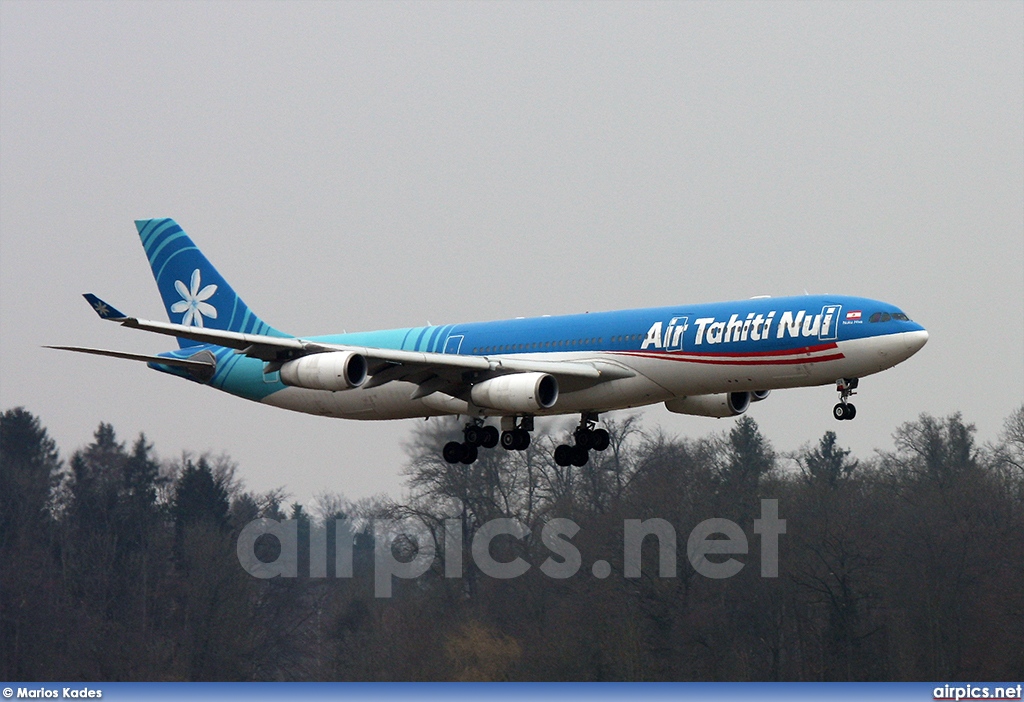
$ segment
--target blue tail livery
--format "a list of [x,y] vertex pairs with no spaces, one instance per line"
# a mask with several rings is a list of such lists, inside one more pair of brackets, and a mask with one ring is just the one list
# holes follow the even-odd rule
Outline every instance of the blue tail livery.
[[349,419],[378,420],[453,415],[466,417],[463,441],[446,444],[442,454],[449,463],[473,463],[480,449],[522,450],[529,445],[535,416],[578,414],[580,419],[572,444],[558,445],[553,457],[559,465],[585,466],[591,452],[608,448],[609,433],[599,426],[601,413],[663,402],[671,412],[712,417],[738,416],[773,390],[834,384],[840,400],[831,410],[836,420],[853,420],[857,408],[849,401],[863,377],[882,372],[910,358],[926,344],[929,333],[892,304],[863,297],[815,295],[676,305],[583,314],[439,325],[305,337],[289,336],[267,325],[239,297],[173,219],[152,219],[135,222],[170,321],[152,321],[129,316],[90,293],[85,298],[103,320],[176,338],[180,348],[153,356],[71,346],[55,348],[146,362],[152,368],[251,400],[289,410]]
[[[137,229],[170,320],[181,325],[273,336],[283,336],[252,312],[174,220],[165,218],[135,221]],[[198,345],[197,341],[179,338],[181,348]]]

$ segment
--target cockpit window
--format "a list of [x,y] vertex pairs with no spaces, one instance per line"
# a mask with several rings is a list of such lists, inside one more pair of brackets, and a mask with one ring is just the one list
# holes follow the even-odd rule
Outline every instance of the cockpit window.
[[874,312],[869,318],[869,322],[873,323],[880,322],[887,322],[891,320],[904,321],[910,321],[908,316],[900,312],[895,312],[891,314],[887,312]]

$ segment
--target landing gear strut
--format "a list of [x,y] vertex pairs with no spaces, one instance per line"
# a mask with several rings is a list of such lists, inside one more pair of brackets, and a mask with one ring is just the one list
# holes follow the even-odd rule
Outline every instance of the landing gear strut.
[[597,413],[583,413],[581,418],[580,424],[574,432],[574,445],[563,444],[557,447],[554,454],[554,458],[557,465],[565,467],[571,465],[579,467],[585,466],[589,460],[589,450],[592,449],[599,452],[606,450],[610,443],[610,435],[604,428],[595,428],[598,418]]
[[848,402],[848,398],[854,394],[860,380],[856,378],[845,378],[836,381],[836,388],[840,395],[840,402],[835,405],[833,409],[833,416],[838,420],[852,420],[856,415],[856,408],[853,404]]

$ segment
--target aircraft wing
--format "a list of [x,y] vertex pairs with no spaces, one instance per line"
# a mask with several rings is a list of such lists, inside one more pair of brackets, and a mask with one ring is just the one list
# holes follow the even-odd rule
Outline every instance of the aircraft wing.
[[85,294],[86,298],[101,318],[119,323],[123,326],[235,349],[239,353],[268,362],[272,371],[283,363],[306,355],[335,351],[346,351],[360,354],[367,359],[371,376],[365,387],[372,387],[395,380],[407,380],[420,384],[422,396],[449,386],[461,384],[461,375],[466,372],[494,375],[512,372],[541,372],[578,383],[591,384],[635,375],[633,371],[619,364],[602,360],[584,361],[550,361],[510,358],[506,356],[484,356],[434,353],[325,343],[297,338],[250,334],[141,319],[128,316],[91,294]]

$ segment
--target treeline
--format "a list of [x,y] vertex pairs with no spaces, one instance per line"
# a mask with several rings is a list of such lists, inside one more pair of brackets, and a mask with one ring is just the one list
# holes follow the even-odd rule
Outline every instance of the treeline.
[[[1024,405],[1009,417],[998,443],[980,446],[962,416],[920,417],[896,429],[894,450],[858,459],[839,446],[832,431],[793,454],[778,455],[750,417],[742,417],[723,434],[688,440],[644,430],[634,418],[608,422],[612,445],[581,468],[561,468],[550,457],[563,436],[538,434],[526,452],[485,451],[474,465],[446,464],[439,447],[461,432],[455,421],[434,421],[421,427],[408,448],[408,498],[349,502],[337,493],[322,493],[311,508],[284,504],[283,490],[260,494],[245,490],[230,459],[189,456],[161,464],[144,436],[123,444],[110,425],[100,424],[91,443],[64,460],[40,420],[21,407],[0,415],[0,679],[36,681],[217,680],[1020,680],[1024,670]],[[309,527],[345,518],[355,524],[353,577],[334,578],[332,540],[330,578],[254,578],[241,567],[235,549],[240,530],[257,518],[298,520],[300,577],[309,574]],[[416,579],[395,580],[392,598],[374,597],[374,519],[413,519],[435,536],[437,555],[432,568]],[[698,573],[687,558],[687,537],[709,518],[729,519],[743,529],[750,546],[735,577],[714,580]],[[522,540],[507,535],[493,540],[490,553],[500,562],[524,559],[531,567],[520,577],[499,580],[481,573],[472,556],[473,535],[495,518],[515,518],[530,531]],[[677,533],[677,566],[666,574],[664,544],[645,538],[640,577],[625,577],[624,521],[665,519]],[[549,578],[539,567],[553,552],[541,539],[543,524],[567,518],[580,527],[572,539],[583,565],[572,578]],[[762,577],[757,520],[763,498],[776,500],[787,531],[779,538],[778,577]],[[445,553],[445,520],[462,532],[461,553]],[[281,544],[262,536],[255,548],[265,562],[280,556]],[[459,557],[463,577],[445,577],[446,564]],[[590,568],[598,560],[608,562],[608,576]]]

